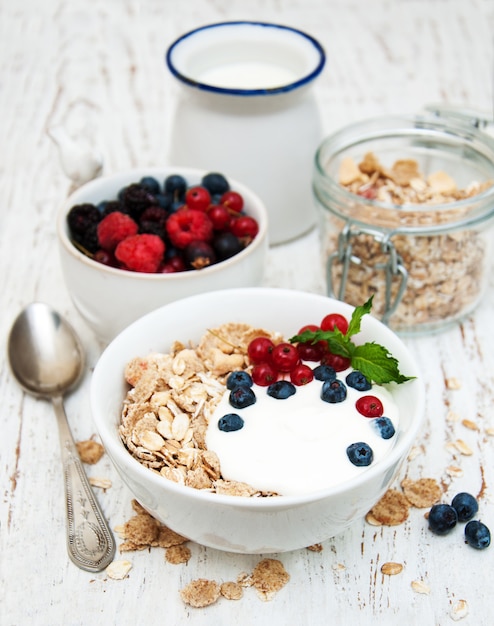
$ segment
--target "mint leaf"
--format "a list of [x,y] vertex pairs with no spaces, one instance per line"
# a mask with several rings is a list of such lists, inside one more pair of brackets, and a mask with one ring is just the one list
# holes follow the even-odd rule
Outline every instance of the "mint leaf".
[[410,380],[414,377],[405,376],[400,373],[397,360],[391,356],[387,349],[381,345],[373,343],[366,343],[355,348],[351,362],[353,368],[362,372],[368,379],[380,384],[391,382],[402,383]]
[[346,335],[348,338],[360,332],[361,328],[361,321],[364,315],[371,312],[372,306],[373,296],[371,296],[367,302],[363,305],[356,307],[353,312]]
[[415,378],[402,375],[399,370],[398,362],[385,347],[373,342],[369,342],[358,346],[351,341],[351,337],[360,332],[362,318],[371,311],[373,295],[365,304],[354,308],[347,332],[344,334],[337,328],[331,331],[316,330],[312,331],[307,330],[288,339],[292,343],[316,343],[324,340],[328,345],[329,351],[333,354],[349,358],[353,368],[360,371],[370,380],[378,384],[391,382],[402,383]]

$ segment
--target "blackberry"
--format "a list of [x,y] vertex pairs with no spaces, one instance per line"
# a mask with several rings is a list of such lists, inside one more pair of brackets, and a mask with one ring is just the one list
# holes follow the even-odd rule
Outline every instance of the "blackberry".
[[221,195],[230,189],[229,183],[226,178],[221,173],[212,172],[207,174],[202,178],[201,185],[207,189],[210,193],[212,197],[213,196]]
[[77,247],[81,248],[83,253],[90,253],[90,255],[94,255],[100,248],[100,247],[97,229],[98,223],[92,223],[87,226],[86,230],[82,233],[73,233],[72,238]]
[[102,208],[102,213],[103,217],[111,213],[116,211],[124,213],[129,215],[129,210],[125,207],[124,203],[118,200],[112,200],[110,201],[104,201]]
[[129,214],[138,222],[144,210],[156,203],[154,196],[146,189],[136,182],[124,188],[123,199],[123,204]]
[[166,236],[166,221],[169,214],[159,206],[155,205],[149,207],[143,211],[139,221],[139,231],[142,233],[155,234],[165,240]]
[[67,220],[71,235],[75,238],[76,235],[84,235],[86,231],[90,226],[98,223],[101,218],[101,214],[95,205],[88,203],[73,206],[68,213]]

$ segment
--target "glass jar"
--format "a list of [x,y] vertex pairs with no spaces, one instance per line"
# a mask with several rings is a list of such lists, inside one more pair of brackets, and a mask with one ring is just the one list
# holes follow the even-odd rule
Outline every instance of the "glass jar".
[[328,295],[358,306],[374,295],[372,313],[401,334],[425,333],[448,327],[473,311],[486,289],[492,264],[494,197],[494,140],[478,129],[479,120],[464,121],[427,114],[423,116],[375,118],[351,125],[328,137],[320,146],[316,154],[313,178],[313,191],[319,218],[322,251],[326,272]]

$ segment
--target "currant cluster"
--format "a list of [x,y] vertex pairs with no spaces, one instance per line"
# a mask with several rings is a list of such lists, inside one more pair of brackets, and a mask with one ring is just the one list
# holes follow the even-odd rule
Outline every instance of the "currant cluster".
[[[331,353],[326,342],[292,344],[287,342],[276,344],[269,338],[261,336],[253,339],[248,346],[248,356],[252,367],[252,376],[254,383],[260,386],[268,386],[279,380],[286,379],[298,386],[310,383],[318,372],[320,376],[323,369],[317,371],[303,362],[316,362],[323,366],[329,367],[335,372],[343,371],[350,366],[350,362],[347,358]],[[306,325],[299,330],[298,334],[302,334],[306,330],[333,330],[336,326],[344,335],[348,328],[348,322],[345,317],[339,314],[333,313],[324,317],[320,325]]]
[[116,199],[102,201],[97,205],[87,203],[74,206],[69,212],[67,218],[71,239],[80,250],[98,262],[121,269],[151,273],[171,273],[202,268],[234,256],[252,242],[260,230],[257,221],[244,212],[244,200],[241,194],[231,189],[228,181],[221,173],[209,173],[202,178],[200,184],[190,186],[182,175],[174,174],[168,176],[162,185],[153,177],[148,176],[121,189]]

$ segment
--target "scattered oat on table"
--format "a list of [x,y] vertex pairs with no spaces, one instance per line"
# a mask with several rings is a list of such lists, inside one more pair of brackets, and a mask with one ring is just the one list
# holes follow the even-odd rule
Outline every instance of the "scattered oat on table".
[[381,568],[381,572],[385,575],[390,575],[388,576],[396,575],[402,572],[403,570],[403,566],[401,563],[393,562],[387,562],[383,564]]
[[389,489],[374,506],[369,513],[370,518],[384,525],[398,525],[402,523],[408,518],[410,503],[404,494],[395,489]]
[[116,560],[111,563],[105,570],[109,578],[116,580],[121,580],[127,577],[129,572],[132,567],[131,561],[126,560]]
[[192,581],[185,586],[180,592],[180,596],[185,603],[195,608],[202,608],[215,603],[220,598],[220,585],[215,581],[201,578]]
[[323,551],[323,547],[321,543],[317,543],[307,547],[308,550],[314,552],[321,552]]
[[450,612],[450,616],[454,621],[458,621],[466,617],[469,612],[469,608],[466,600],[460,599],[453,605]]
[[417,480],[405,479],[401,480],[401,485],[404,494],[408,501],[414,506],[418,508],[425,508],[430,507],[434,504],[439,501],[442,496],[442,489],[436,480],[431,478],[421,478]]
[[104,490],[108,489],[112,487],[112,482],[110,479],[101,477],[89,477],[88,479],[91,486],[103,489]]
[[430,588],[424,581],[420,580],[415,580],[411,582],[411,586],[413,590],[417,593],[428,595],[430,594]]
[[86,440],[82,441],[76,442],[76,446],[77,450],[82,462],[88,464],[96,464],[100,460],[104,453],[104,449],[102,445],[98,442],[93,440]]

